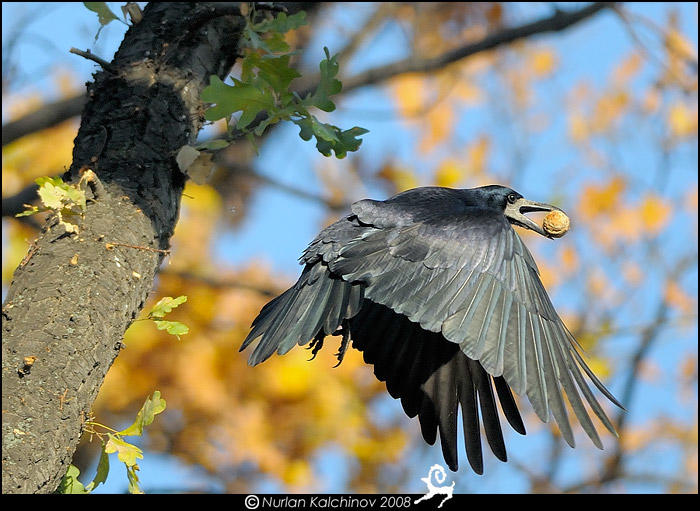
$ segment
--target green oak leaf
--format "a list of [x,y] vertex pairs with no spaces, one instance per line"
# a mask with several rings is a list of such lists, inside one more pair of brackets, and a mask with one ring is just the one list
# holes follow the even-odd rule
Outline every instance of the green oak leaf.
[[84,190],[66,183],[59,177],[52,178],[50,177],[40,177],[34,181],[40,186],[37,192],[42,202],[48,209],[59,210],[67,206],[69,207],[75,205],[79,206],[81,210],[85,211],[86,207],[86,195]]
[[310,117],[303,117],[305,118],[293,120],[293,122],[299,126],[300,130],[299,137],[306,141],[308,141],[313,137],[314,133],[312,125],[312,121]]
[[102,449],[98,463],[96,476],[93,480],[88,486],[90,491],[106,481],[109,471],[109,458],[108,453],[104,450],[105,445],[104,444]]
[[293,121],[300,127],[300,137],[306,141],[310,140],[313,135],[317,140],[316,148],[323,154],[328,157],[334,152],[336,157],[340,159],[344,158],[348,152],[352,152],[358,149],[362,142],[358,137],[368,132],[368,130],[358,127],[354,127],[348,130],[341,130],[337,127],[332,125],[319,122],[313,115],[308,117]]
[[101,25],[106,25],[112,21],[119,19],[110,9],[105,2],[83,2],[84,6],[91,11],[95,12],[98,16],[98,20]]
[[71,464],[63,477],[57,490],[58,493],[65,494],[86,494],[90,492],[78,479],[80,472],[78,468]]
[[206,150],[215,151],[223,149],[229,146],[231,142],[223,139],[214,139],[203,143],[196,146],[196,149],[201,151]]
[[26,209],[26,210],[15,215],[15,217],[20,217],[33,215],[43,210],[41,210],[36,206],[29,205],[25,205],[25,206],[29,206],[29,209]]
[[173,321],[157,320],[153,320],[158,330],[166,330],[170,334],[176,336],[179,340],[181,335],[189,333],[189,328],[184,324],[180,322]]
[[84,6],[91,11],[97,13],[100,26],[98,30],[95,35],[95,42],[96,42],[103,28],[112,21],[119,19],[110,9],[105,2],[83,2]]
[[[336,158],[343,159],[347,154],[347,152],[353,152],[358,150],[362,142],[362,139],[356,138],[369,132],[368,130],[360,127],[354,127],[347,130],[338,130],[338,142],[332,145],[332,148],[335,153]],[[322,151],[320,147],[319,150],[320,151],[327,156],[331,154]]]
[[249,57],[254,60],[254,64],[258,71],[258,77],[263,80],[268,84],[279,94],[287,92],[290,84],[293,79],[302,76],[297,71],[289,66],[290,55],[286,55],[275,57],[271,56],[261,57],[257,54],[253,54]]
[[162,318],[169,313],[175,308],[187,301],[187,296],[183,295],[176,298],[168,297],[161,298],[148,314],[149,318]]
[[252,26],[253,30],[260,33],[285,33],[290,30],[296,29],[304,25],[308,24],[305,11],[299,11],[299,12],[290,16],[283,12],[279,13],[275,18],[268,20],[264,20]]
[[162,399],[159,391],[155,391],[152,396],[147,398],[139,412],[133,424],[118,434],[128,436],[138,436],[142,435],[144,427],[152,423],[156,415],[162,412],[166,409],[166,401]]
[[238,129],[242,129],[249,125],[260,112],[274,110],[275,106],[274,98],[269,90],[259,88],[251,84],[234,79],[234,86],[225,85],[217,76],[211,75],[210,85],[202,91],[201,97],[203,101],[217,104],[206,111],[205,118],[212,121],[228,117],[235,112],[243,111],[236,125]]
[[135,465],[138,458],[143,459],[142,450],[136,446],[125,441],[119,437],[110,433],[108,435],[109,439],[105,445],[104,451],[109,454],[117,452],[119,460],[129,467]]
[[309,100],[312,105],[324,111],[329,112],[335,110],[335,104],[330,100],[330,96],[341,92],[342,88],[342,83],[335,78],[339,70],[339,65],[337,61],[337,55],[331,58],[327,47],[323,47],[326,55],[326,59],[322,60],[319,65],[321,73],[319,85]]

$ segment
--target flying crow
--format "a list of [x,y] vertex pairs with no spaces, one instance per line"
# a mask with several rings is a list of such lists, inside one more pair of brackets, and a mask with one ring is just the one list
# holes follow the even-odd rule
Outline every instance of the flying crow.
[[240,350],[258,341],[248,360],[252,366],[262,362],[276,352],[283,355],[296,345],[307,345],[315,356],[327,335],[343,334],[338,359],[340,363],[349,344],[363,352],[364,361],[374,365],[375,375],[401,403],[408,417],[418,416],[424,440],[433,445],[439,432],[444,458],[451,470],[458,470],[457,419],[460,405],[467,457],[475,473],[483,473],[480,419],[490,448],[499,460],[507,460],[496,400],[509,424],[522,435],[526,432],[512,393],[527,397],[539,418],[546,423],[552,415],[568,445],[575,445],[566,402],[593,443],[602,450],[602,444],[584,402],[614,435],[614,427],[586,382],[586,377],[609,401],[621,406],[587,366],[578,351],[579,345],[557,314],[543,286],[534,259],[512,226],[516,225],[549,237],[554,237],[524,214],[535,211],[560,211],[555,206],[529,201],[510,188],[493,185],[470,189],[426,187],[409,190],[383,201],[365,199],[352,204],[351,213],[323,230],[301,255],[302,273],[295,285],[263,307]]

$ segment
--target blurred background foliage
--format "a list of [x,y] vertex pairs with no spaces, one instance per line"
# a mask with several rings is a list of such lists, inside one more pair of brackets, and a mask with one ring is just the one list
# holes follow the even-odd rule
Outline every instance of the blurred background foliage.
[[[563,446],[555,424],[540,424],[526,401],[521,404],[529,434],[524,439],[507,431],[510,462],[506,466],[487,454],[485,477],[474,476],[465,466],[454,477],[459,492],[639,491],[646,492],[697,492],[697,4],[625,5],[602,12],[564,32],[530,38],[454,61],[428,73],[409,72],[338,96],[338,111],[322,116],[371,129],[359,151],[343,160],[326,159],[298,138],[293,127],[277,127],[260,140],[260,157],[245,140],[218,154],[215,174],[205,186],[188,183],[172,247],[146,310],[162,296],[188,295],[188,301],[169,316],[191,328],[179,343],[149,322],[134,322],[94,406],[94,414],[102,424],[129,424],[146,396],[159,389],[169,406],[147,430],[143,468],[151,456],[162,460],[158,474],[140,471],[145,491],[289,491],[420,492],[429,464],[441,461],[439,449],[423,445],[417,421],[408,420],[355,350],[334,370],[333,341],[309,364],[310,352],[298,348],[251,370],[238,349],[260,307],[297,279],[293,262],[318,230],[338,218],[349,203],[364,197],[382,198],[419,185],[470,187],[493,183],[510,185],[531,199],[559,204],[574,223],[568,236],[553,243],[519,230],[534,254],[554,304],[587,353],[591,366],[626,404],[628,413],[612,410],[622,438],[604,437],[606,451],[598,452],[582,435],[576,451]],[[324,44],[340,55],[341,80],[398,59],[427,60],[471,44],[499,31],[553,14],[553,4],[427,3],[322,4],[309,14],[310,24],[286,36],[299,53],[296,64],[305,76],[313,75]],[[69,166],[78,116],[3,145],[2,202],[17,195],[37,177],[58,175]],[[53,83],[36,87],[21,72],[16,51],[32,18],[17,16],[12,39],[3,38],[3,125],[62,98],[80,95],[87,77],[58,64],[43,75]],[[37,231],[38,222],[7,217],[3,206],[3,291]],[[84,473],[96,462],[97,446],[85,439],[74,461]],[[202,132],[201,139],[213,137],[224,128],[218,123]],[[607,55],[607,44],[625,51]]]

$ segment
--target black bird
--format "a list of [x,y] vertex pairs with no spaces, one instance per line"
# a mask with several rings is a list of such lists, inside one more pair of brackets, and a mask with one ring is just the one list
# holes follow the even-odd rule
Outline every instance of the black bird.
[[511,224],[551,237],[523,213],[558,210],[555,206],[529,201],[510,188],[493,185],[470,189],[427,187],[408,190],[385,201],[362,200],[352,204],[351,213],[322,231],[299,258],[305,268],[296,284],[262,308],[240,350],[259,340],[248,361],[252,366],[262,362],[276,352],[283,355],[296,345],[309,345],[314,357],[328,334],[343,334],[337,358],[340,363],[351,339],[393,398],[399,398],[408,417],[418,415],[424,440],[433,445],[439,432],[445,461],[452,470],[457,470],[457,415],[461,404],[467,457],[475,473],[483,473],[479,413],[491,451],[503,462],[507,457],[496,405],[496,395],[505,418],[518,433],[526,434],[511,388],[517,395],[526,395],[539,418],[546,423],[552,415],[568,445],[575,445],[563,395],[593,443],[602,450],[602,444],[580,394],[607,429],[616,435],[615,429],[585,381],[584,374],[612,403],[622,406],[596,377],[576,350],[579,345],[557,314],[541,282],[535,261]]

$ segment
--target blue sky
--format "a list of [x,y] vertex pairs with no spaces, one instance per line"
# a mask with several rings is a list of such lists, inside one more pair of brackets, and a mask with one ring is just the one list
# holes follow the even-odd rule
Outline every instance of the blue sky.
[[[110,61],[127,27],[115,21],[103,29],[96,44],[93,39],[98,26],[95,15],[79,4],[2,3],[3,53],[14,36],[19,36],[11,58],[18,70],[13,92],[38,91],[49,100],[57,96],[51,70],[67,69],[83,81],[89,80],[95,64],[68,52],[69,48],[89,49]],[[219,264],[236,265],[255,259],[268,262],[274,271],[288,275],[291,282],[299,272],[297,257],[319,230],[327,212],[319,205],[265,186],[254,195],[246,218],[239,228],[222,233],[214,252]],[[596,87],[604,84],[615,65],[633,49],[633,43],[614,16],[605,13],[562,34],[542,36],[536,40],[553,46],[562,58],[554,82],[538,88],[537,93],[546,110],[548,97],[562,94],[584,78]],[[338,102],[340,108],[329,117],[333,123],[345,127],[357,125],[370,129],[361,148],[362,159],[379,162],[389,153],[399,161],[414,162],[417,168],[428,168],[431,161],[414,161],[417,132],[394,118],[381,114],[394,107],[386,90],[379,87],[371,87],[353,92]],[[282,126],[262,148],[256,166],[258,171],[286,184],[317,193],[322,191],[313,169],[319,158],[313,144],[299,140],[296,126]],[[565,116],[560,116],[542,133],[516,183],[508,183],[530,199],[547,201],[541,190],[552,193],[550,182],[559,170],[577,163],[566,140]],[[209,488],[206,478],[166,456],[147,452],[140,471],[143,487]],[[459,475],[458,491],[501,492],[526,491],[528,483],[521,474],[493,460],[487,464],[488,477]],[[670,372],[688,350],[697,352],[697,332],[669,330],[650,356]],[[361,62],[350,62],[349,74],[406,56],[397,27],[388,27],[381,32],[379,41]],[[628,167],[636,169],[640,195],[656,183],[656,157],[647,147],[630,145],[619,148]],[[697,150],[688,149],[674,164],[675,168],[666,185],[670,197],[697,182]],[[680,409],[677,401],[668,399],[667,390],[646,384],[636,398],[654,401],[653,411],[691,419],[696,410]],[[458,127],[457,139],[466,143],[495,122],[486,111],[476,109]],[[348,475],[335,469],[343,456],[333,450],[316,461],[328,478],[328,491],[341,491]],[[513,435],[506,440],[514,458],[525,461],[548,442],[542,435],[523,438]],[[332,53],[343,45],[341,37],[331,24],[311,42],[309,54],[322,55],[322,47],[327,45]],[[681,14],[682,32],[697,44],[697,3],[675,3]],[[626,7],[657,21],[665,19],[668,3],[634,3]],[[336,16],[343,8],[347,25],[359,24],[370,11],[368,5],[356,4],[353,10],[335,6]],[[411,459],[420,467],[443,461],[438,447],[419,451]],[[126,483],[115,460],[112,473],[102,492],[123,491]],[[623,359],[633,338],[620,336],[610,340],[612,356]],[[550,12],[549,4],[526,4],[519,6],[524,18],[532,19]],[[566,289],[553,295],[554,304],[577,301],[575,289]],[[580,181],[573,180],[556,191],[563,198],[574,198]],[[668,239],[669,251],[683,250],[685,242],[674,237]],[[401,409],[398,403],[388,398],[381,406],[391,414]],[[635,406],[632,420],[642,422],[648,418],[642,406]],[[672,464],[673,454],[655,457],[650,463]],[[380,189],[368,189],[366,193],[374,198],[384,198]],[[19,19],[31,20],[19,34],[16,30]],[[573,463],[562,472],[571,476],[579,468]],[[417,478],[410,491],[422,491],[422,484]],[[509,161],[496,158],[499,167],[506,169]],[[264,483],[262,489],[277,490],[276,484]],[[619,391],[620,382],[612,381],[612,391]],[[120,12],[118,3],[110,2],[113,12]],[[646,304],[643,298],[636,298],[642,311]],[[624,320],[634,324],[636,316],[632,314]],[[603,438],[606,447],[612,444],[610,436]],[[647,486],[641,485],[632,490],[649,491]],[[697,297],[697,270],[694,288]]]

